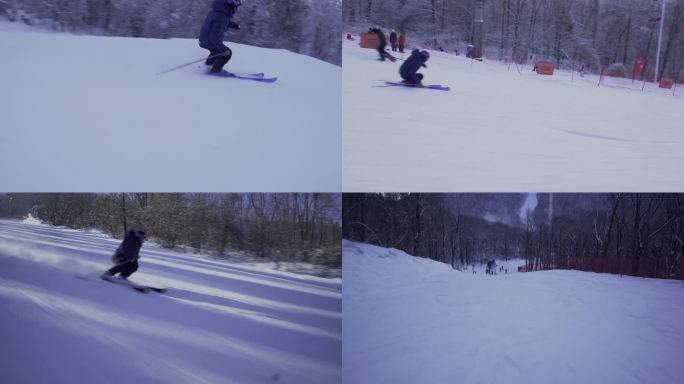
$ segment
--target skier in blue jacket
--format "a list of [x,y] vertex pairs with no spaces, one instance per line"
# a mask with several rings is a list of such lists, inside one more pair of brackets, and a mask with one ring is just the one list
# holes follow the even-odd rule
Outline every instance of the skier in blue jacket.
[[141,230],[129,230],[126,234],[123,240],[112,257],[112,260],[116,265],[103,274],[103,278],[111,277],[117,274],[120,274],[120,278],[126,279],[138,269],[139,252],[146,237],[145,232]]
[[424,75],[416,72],[422,67],[427,68],[426,63],[430,56],[429,52],[425,50],[414,49],[410,55],[401,66],[399,71],[404,83],[415,85],[422,85],[423,76]]
[[241,0],[214,0],[211,9],[204,22],[200,33],[199,42],[199,46],[210,51],[209,56],[204,63],[211,66],[210,73],[221,73],[224,65],[231,59],[232,52],[223,42],[224,35],[230,28],[239,30],[241,26],[231,20],[238,8],[241,4]]

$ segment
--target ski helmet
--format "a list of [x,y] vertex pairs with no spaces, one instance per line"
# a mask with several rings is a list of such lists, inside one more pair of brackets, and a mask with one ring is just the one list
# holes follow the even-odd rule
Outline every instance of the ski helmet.
[[229,13],[232,16],[237,12],[238,8],[241,4],[241,0],[226,0],[226,6]]
[[148,240],[147,239],[145,232],[141,230],[134,230],[133,233],[135,237],[142,241]]
[[430,58],[430,55],[428,51],[427,50],[424,50],[420,51],[420,53],[426,60]]

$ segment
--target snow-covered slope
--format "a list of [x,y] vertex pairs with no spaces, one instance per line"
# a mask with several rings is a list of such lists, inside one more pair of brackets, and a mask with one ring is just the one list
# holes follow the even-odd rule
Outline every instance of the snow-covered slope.
[[232,191],[236,192],[303,191],[339,192],[341,183],[340,94],[341,68],[306,56],[283,51],[229,43],[234,57],[226,68],[238,72],[265,72],[267,76],[278,76],[278,82],[270,84],[207,76],[201,63],[159,76],[154,75],[160,71],[207,55],[194,39],[154,39],[81,36],[33,30],[0,20],[0,125],[0,172],[3,176],[2,189],[6,191],[119,191],[140,190],[163,191]]
[[110,257],[118,242],[99,233],[78,231],[16,221],[0,220],[0,368],[3,383],[335,383],[341,382],[341,281],[264,270],[246,265],[234,265],[195,255],[179,254],[148,243],[142,247],[140,270],[130,278],[133,282],[170,287],[166,294],[145,294],[100,280],[97,275],[110,266]]
[[343,331],[343,375],[345,383],[503,383],[510,384],[561,383],[679,383],[684,375],[684,284],[680,281],[648,279],[571,271],[548,271],[491,276],[480,273],[459,272],[442,263],[410,256],[400,251],[345,241],[343,245],[344,306]]
[[662,90],[649,83],[644,92],[616,87],[597,87],[598,76],[575,77],[571,82],[571,72],[557,71],[552,77],[536,75],[528,64],[520,76],[515,67],[492,61],[479,62],[435,51],[424,69],[425,83],[451,86],[451,92],[391,87],[372,87],[382,84],[381,80],[398,80],[399,59],[396,63],[377,61],[377,51],[359,48],[358,42],[345,41],[343,48],[343,191],[481,192],[486,191],[526,192],[530,189],[561,192],[612,191],[680,191],[684,189],[684,179],[680,176],[684,161],[684,86],[672,97],[672,90]]

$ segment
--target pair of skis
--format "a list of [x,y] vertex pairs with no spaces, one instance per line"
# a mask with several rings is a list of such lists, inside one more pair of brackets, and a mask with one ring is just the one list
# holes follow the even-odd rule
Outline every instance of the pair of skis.
[[106,281],[116,284],[128,286],[139,292],[144,293],[148,293],[152,291],[159,292],[157,293],[162,293],[166,292],[166,288],[162,288],[142,285],[135,283],[124,278],[114,276],[102,275],[101,278]]
[[246,80],[250,80],[262,82],[272,83],[276,81],[278,77],[265,77],[264,73],[241,74],[227,71],[223,69],[221,72],[214,74],[210,74],[216,76],[223,77],[241,79]]
[[[262,82],[267,82],[271,83],[276,81],[278,77],[272,77],[266,78],[263,73],[248,74],[244,74],[234,73],[228,71],[222,70],[220,73],[214,74],[223,77],[229,77],[240,79],[257,81]],[[197,63],[211,59],[216,58],[223,55],[223,53],[219,53],[208,57],[199,59],[186,63],[158,72],[157,71],[157,75],[162,75]]]
[[[436,84],[430,84],[426,85],[420,84],[412,84],[400,82],[395,82],[385,81],[383,82],[387,85],[384,85],[389,87],[396,86],[402,86],[412,88],[421,88],[428,89],[445,91],[449,91],[450,87],[440,85]],[[378,86],[381,87],[383,86]]]

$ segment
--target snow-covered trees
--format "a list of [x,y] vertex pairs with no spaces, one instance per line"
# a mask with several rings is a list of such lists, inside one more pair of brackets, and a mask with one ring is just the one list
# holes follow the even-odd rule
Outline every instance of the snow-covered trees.
[[241,251],[278,261],[304,261],[336,267],[341,266],[341,253],[340,202],[339,195],[308,193],[276,194],[242,194],[119,193],[115,194],[10,194],[0,195],[0,216],[6,216],[31,213],[48,223],[78,228],[91,227],[99,228],[116,237],[120,236],[132,227],[143,227],[154,240],[166,247],[187,247],[197,252],[209,252],[223,254],[233,251]]
[[491,201],[517,201],[520,196],[508,194],[412,194],[343,194],[343,234],[346,239],[377,244],[386,247],[398,248],[417,256],[422,256],[450,264],[455,267],[467,264],[496,255],[504,258],[514,256],[513,233],[520,234],[522,230],[503,224],[510,223],[510,214],[499,209],[500,204],[496,203],[492,206]]
[[529,270],[563,268],[665,278],[684,278],[684,194],[618,194],[538,194],[536,205],[527,207],[523,194],[343,194],[343,236],[348,239],[401,249],[409,253],[450,264],[455,267],[494,257],[502,258],[517,257],[526,259]]
[[[653,74],[659,23],[661,1],[647,0],[484,0],[484,40],[485,56],[500,59],[519,59],[548,60],[560,65],[582,64],[589,68],[596,68],[618,62],[630,68],[638,56],[647,57],[646,75]],[[348,27],[362,29],[374,24],[396,29],[406,28],[410,44],[451,51],[472,42],[474,0],[346,0],[343,5],[343,20]],[[684,65],[684,27],[684,0],[668,0],[661,58],[661,74],[676,78]]]
[[[10,20],[45,26],[59,30],[122,36],[164,38],[177,37],[196,38],[202,23],[211,6],[211,0],[38,0],[32,1],[0,0],[0,17],[4,16]],[[308,55],[339,65],[341,64],[340,38],[341,34],[341,2],[337,0],[245,0],[236,17],[243,31],[229,35],[227,39],[235,42],[274,48],[281,48]]]

